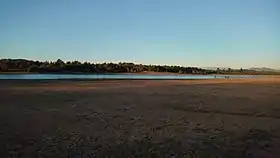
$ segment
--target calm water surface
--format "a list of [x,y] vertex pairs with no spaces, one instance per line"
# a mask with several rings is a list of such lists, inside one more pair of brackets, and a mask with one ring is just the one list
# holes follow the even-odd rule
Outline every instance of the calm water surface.
[[[0,74],[0,79],[21,79],[25,80],[32,79],[79,79],[210,79],[221,78],[225,78],[225,76],[219,75],[218,76],[212,75],[155,75],[135,74]],[[248,75],[226,75],[232,78],[255,78],[260,77],[262,76]]]

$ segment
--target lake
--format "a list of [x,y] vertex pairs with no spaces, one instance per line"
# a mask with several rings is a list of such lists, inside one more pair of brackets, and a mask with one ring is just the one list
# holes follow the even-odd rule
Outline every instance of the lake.
[[[157,75],[137,74],[0,74],[0,79],[10,80],[11,79],[29,80],[30,79],[40,80],[41,79],[45,80],[64,79],[210,79],[221,78],[225,78],[225,76],[225,75],[175,75]],[[230,77],[228,78],[257,78],[262,76],[251,75],[226,75]]]

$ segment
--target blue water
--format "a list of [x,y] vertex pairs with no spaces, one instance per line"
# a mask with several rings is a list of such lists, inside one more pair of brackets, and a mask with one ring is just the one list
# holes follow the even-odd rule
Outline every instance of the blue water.
[[[155,75],[135,74],[0,74],[0,79],[19,79],[23,80],[34,79],[42,79],[46,80],[57,79],[210,79],[221,78],[225,78],[225,76],[221,75],[216,75],[218,76],[212,75]],[[232,78],[255,78],[260,77],[262,76],[248,75],[226,75]]]

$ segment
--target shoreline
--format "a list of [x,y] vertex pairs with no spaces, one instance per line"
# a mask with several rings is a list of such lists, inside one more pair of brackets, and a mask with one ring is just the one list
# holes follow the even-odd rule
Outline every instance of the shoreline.
[[253,76],[280,76],[280,74],[279,73],[269,74],[232,74],[228,73],[230,74],[190,74],[167,72],[137,72],[133,73],[127,72],[128,73],[123,72],[119,73],[89,73],[79,72],[55,73],[48,73],[30,72],[0,72],[0,75],[25,75],[23,74],[32,75],[38,74],[55,75],[143,75],[162,76],[200,76],[243,76],[241,75],[248,76],[246,75]]
[[[12,79],[1,79],[0,77],[0,81],[115,81],[135,81],[139,80],[140,81],[144,80],[151,81],[155,80],[156,81],[173,81],[171,80],[178,81],[188,81],[195,80],[199,81],[206,80],[222,80],[226,81],[241,80],[257,80],[255,81],[261,80],[265,80],[270,79],[280,80],[280,75],[258,75],[262,77],[255,77],[241,78],[243,77],[237,78],[233,78],[229,76],[234,76],[232,75],[207,75],[210,76],[216,76],[219,78],[60,78],[43,79],[37,78],[39,79],[33,78],[35,79],[26,78],[28,79],[16,79],[18,78]],[[199,75],[184,75],[187,76],[201,76]],[[242,75],[245,76],[254,76],[252,75]],[[157,76],[165,76],[163,75],[154,75]],[[224,76],[220,78],[218,76]]]

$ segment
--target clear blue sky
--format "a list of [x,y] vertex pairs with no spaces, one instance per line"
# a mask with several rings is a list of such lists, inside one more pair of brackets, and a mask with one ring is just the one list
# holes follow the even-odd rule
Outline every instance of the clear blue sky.
[[195,66],[220,66],[236,68],[244,67],[263,66],[280,69],[280,2],[276,0],[0,0],[0,58],[23,58],[39,60],[55,60],[59,58],[66,60],[76,60],[96,62],[110,62],[129,61],[147,64],[161,64]]

